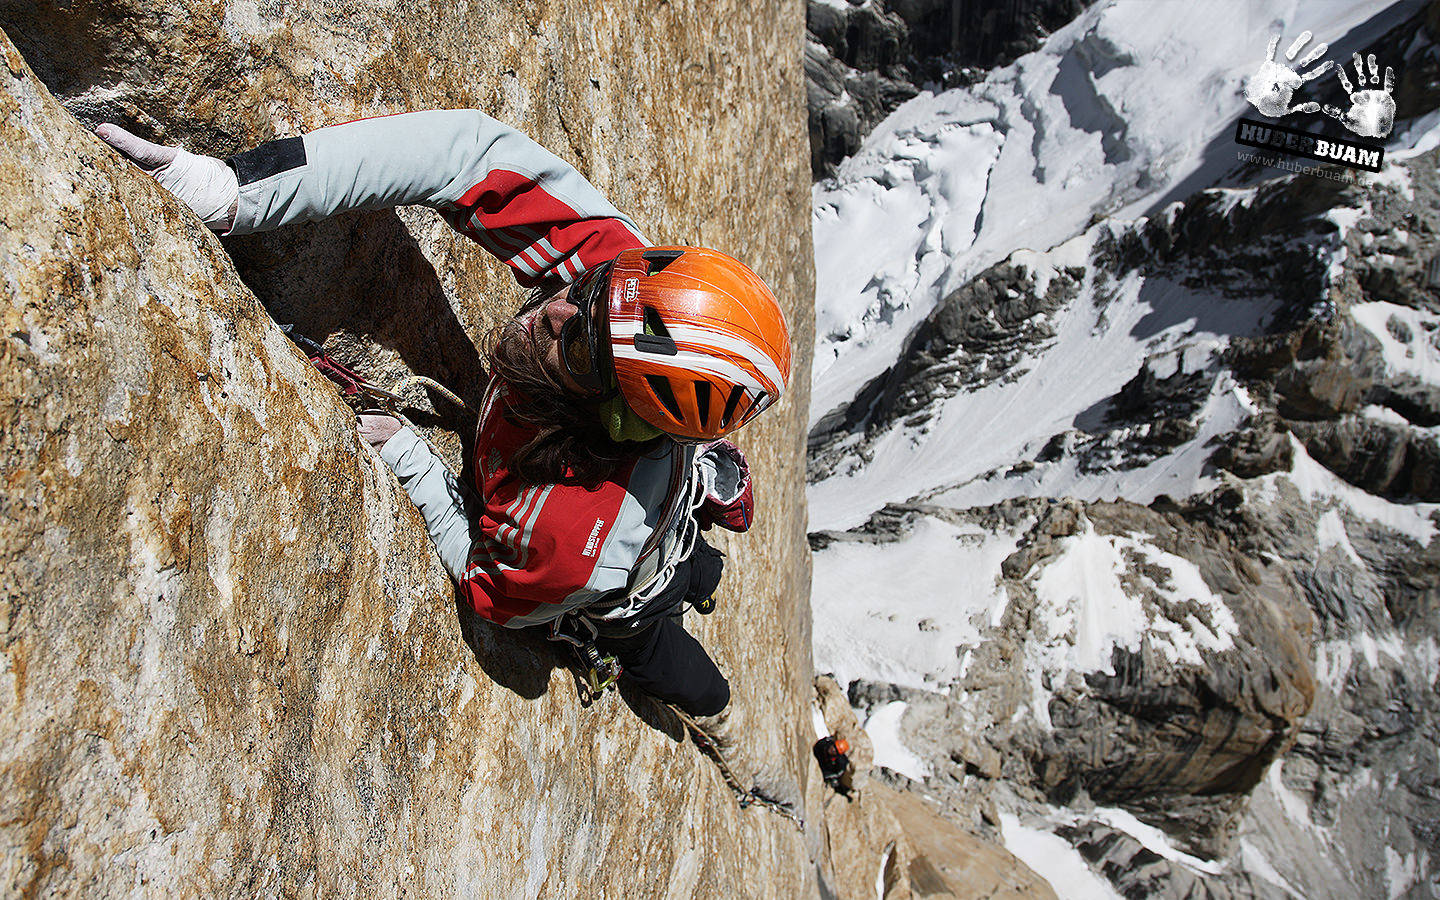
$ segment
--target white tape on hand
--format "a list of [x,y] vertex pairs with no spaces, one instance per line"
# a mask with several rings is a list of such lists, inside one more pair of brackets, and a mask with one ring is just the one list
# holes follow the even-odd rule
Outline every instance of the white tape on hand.
[[177,147],[174,159],[153,173],[157,181],[193,210],[212,229],[226,232],[233,224],[235,209],[239,196],[238,180],[234,171],[218,159],[193,154]]
[[218,159],[194,154],[180,148],[162,146],[140,138],[111,123],[104,123],[96,129],[97,135],[123,154],[194,211],[213,230],[224,232],[232,227],[239,196],[238,180],[233,170]]

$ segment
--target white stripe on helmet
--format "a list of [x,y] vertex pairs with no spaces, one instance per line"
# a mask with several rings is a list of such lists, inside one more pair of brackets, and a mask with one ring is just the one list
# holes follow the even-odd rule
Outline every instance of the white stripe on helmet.
[[[751,365],[767,383],[757,382],[752,374],[742,368],[719,357],[704,352],[681,348],[675,356],[662,356],[637,350],[631,343],[611,343],[612,354],[615,359],[626,359],[671,365],[691,371],[713,374],[779,396],[786,388],[786,382],[774,360],[754,345],[725,336],[719,336],[707,331],[705,337],[692,341],[681,339],[685,343],[697,343],[731,351]],[[676,329],[672,329],[672,337],[677,337]]]
[[647,362],[657,362],[699,375],[712,375],[740,386],[754,393],[765,392],[776,397],[782,392],[778,385],[757,380],[753,373],[726,360],[693,351],[682,350],[675,355],[659,357],[655,354],[637,350],[633,346],[621,345],[612,347],[614,358]]
[[685,323],[666,323],[671,337],[678,343],[689,343],[714,347],[745,359],[777,388],[776,392],[783,390],[786,383],[777,363],[764,349],[752,342],[723,331]]

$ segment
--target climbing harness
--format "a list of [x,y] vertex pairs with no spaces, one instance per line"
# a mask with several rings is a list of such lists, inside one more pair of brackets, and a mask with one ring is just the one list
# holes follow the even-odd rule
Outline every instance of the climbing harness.
[[614,687],[624,669],[614,655],[601,652],[595,642],[598,632],[594,624],[582,616],[567,614],[552,621],[548,638],[552,641],[568,645],[576,661],[581,689],[581,704],[587,707],[607,691]]
[[680,719],[696,744],[717,766],[724,781],[736,796],[739,806],[744,809],[754,805],[767,809],[791,821],[802,833],[805,828],[805,820],[791,806],[767,796],[755,787],[744,788],[724,758],[715,740],[691,716],[672,704],[665,704]]
[[469,410],[461,398],[434,380],[424,376],[412,375],[403,378],[388,390],[381,388],[336,360],[318,343],[302,335],[291,325],[282,325],[281,329],[306,355],[312,365],[339,388],[346,403],[359,412],[379,406],[392,414],[398,414],[397,406],[407,403],[401,392],[413,384],[420,384],[433,390],[462,409]]

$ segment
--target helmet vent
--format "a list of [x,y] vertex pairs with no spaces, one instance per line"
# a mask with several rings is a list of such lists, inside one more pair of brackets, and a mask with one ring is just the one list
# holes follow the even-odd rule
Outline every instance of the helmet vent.
[[694,386],[699,420],[702,425],[709,422],[709,415],[711,395],[711,386],[709,382],[696,380]]
[[649,335],[669,337],[669,331],[658,311],[652,306],[644,306],[643,311],[643,322],[645,334]]
[[647,276],[657,274],[683,255],[684,251],[680,250],[649,250],[641,254],[642,258],[648,263]]
[[641,352],[674,356],[678,354],[678,350],[657,310],[646,305],[643,310],[644,333],[635,335],[634,342],[636,350]]
[[645,378],[651,389],[672,417],[678,421],[684,421],[680,410],[679,405],[668,379],[658,376],[646,375]]
[[741,385],[735,385],[731,390],[722,415],[721,427],[728,427],[736,411],[736,409],[745,391]]

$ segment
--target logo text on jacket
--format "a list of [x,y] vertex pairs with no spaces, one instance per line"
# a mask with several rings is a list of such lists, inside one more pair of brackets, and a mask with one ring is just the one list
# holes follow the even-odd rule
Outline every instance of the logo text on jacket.
[[605,524],[605,520],[601,518],[597,518],[588,539],[584,550],[582,554],[585,557],[593,557],[598,549],[600,532]]

